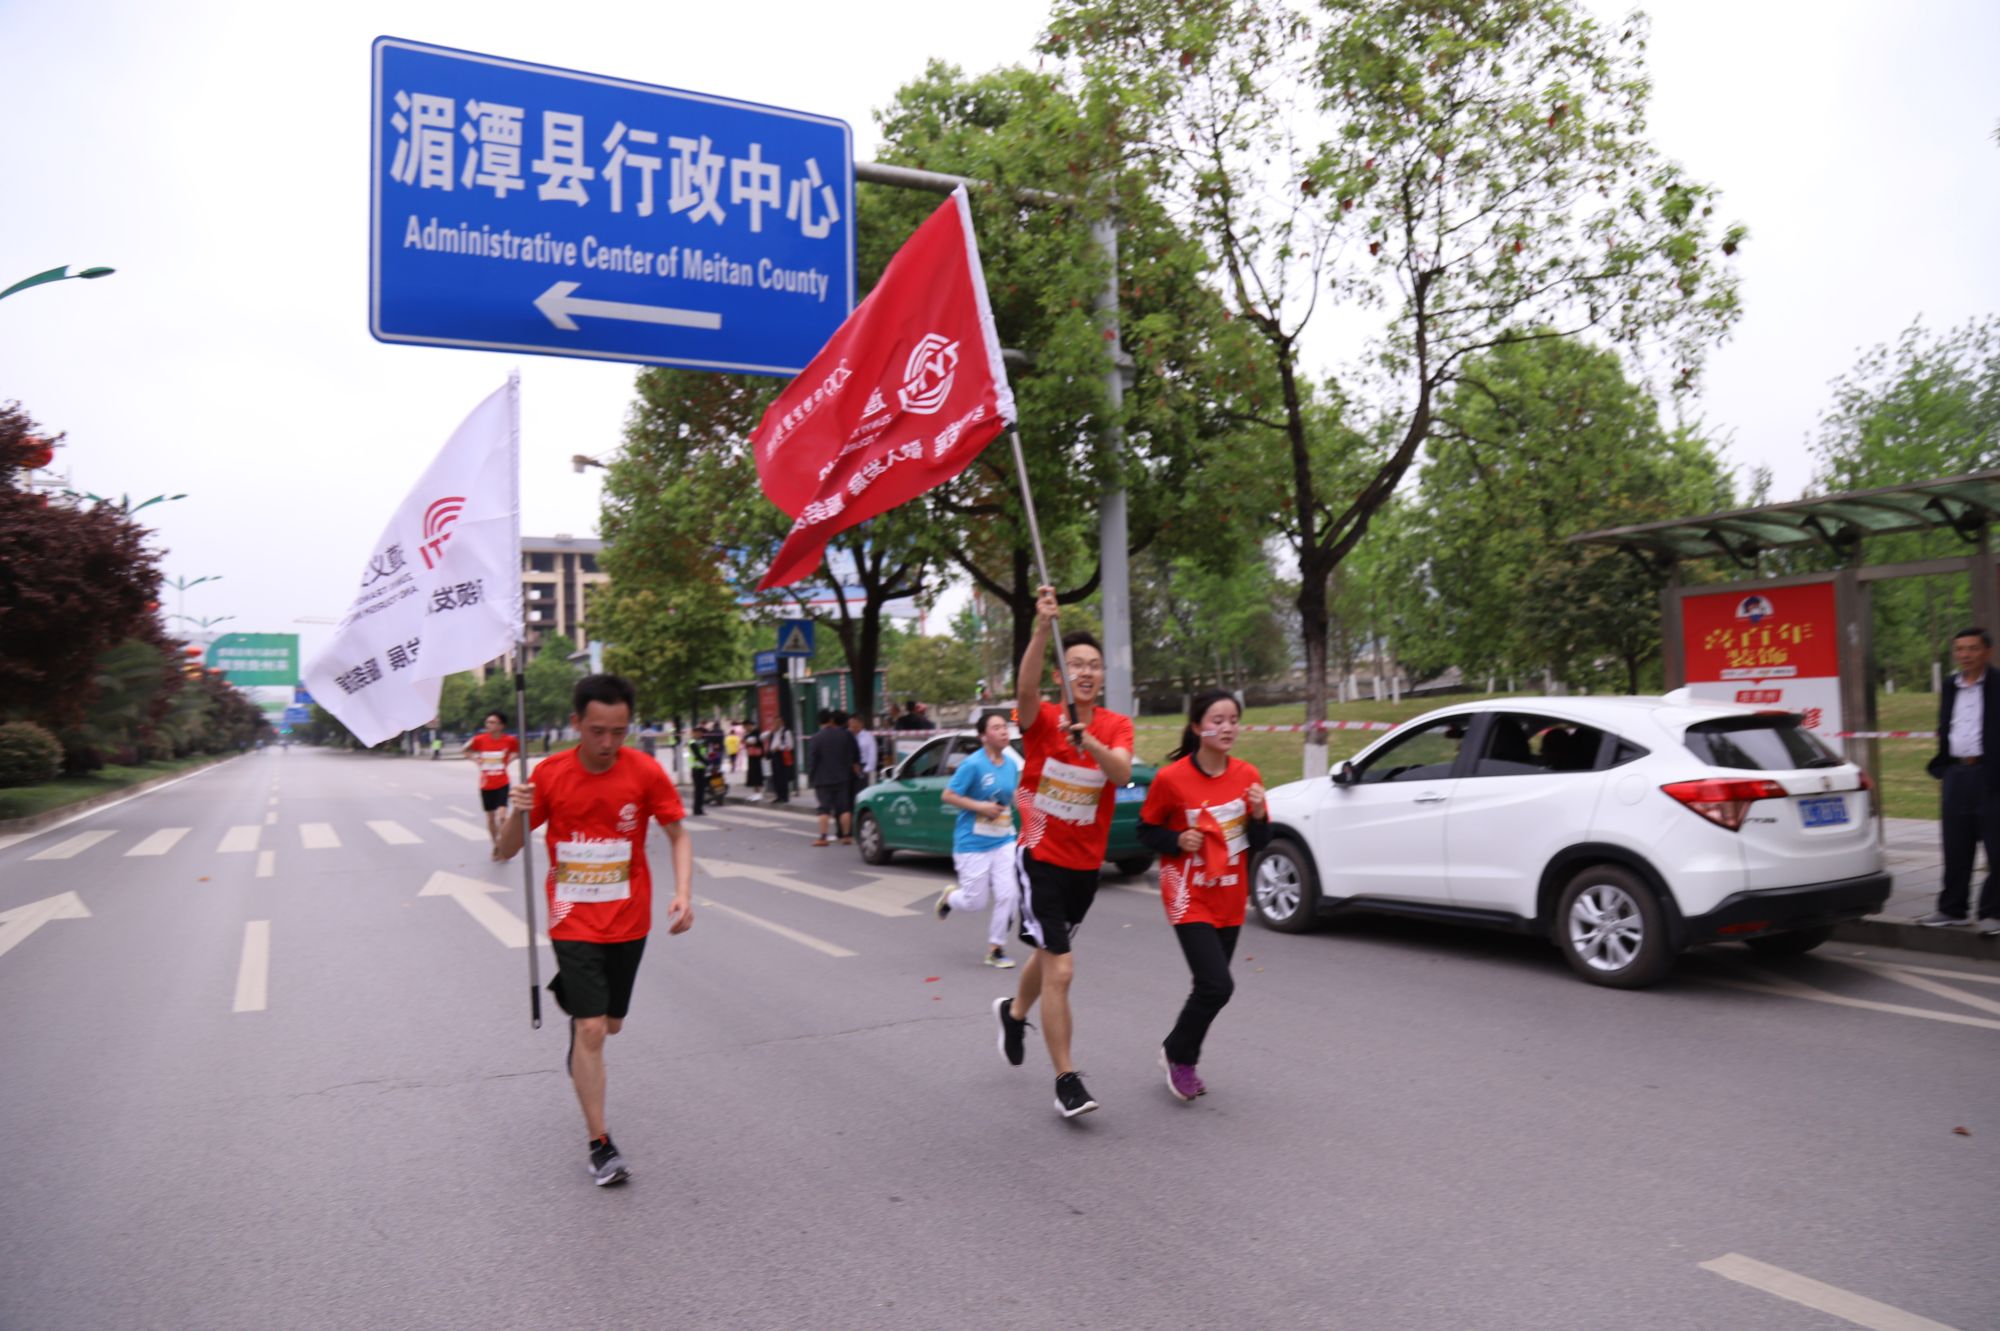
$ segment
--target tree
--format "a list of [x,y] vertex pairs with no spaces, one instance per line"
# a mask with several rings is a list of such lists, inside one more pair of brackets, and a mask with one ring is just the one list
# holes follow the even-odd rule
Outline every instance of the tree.
[[574,642],[562,633],[546,635],[524,673],[525,702],[528,722],[531,726],[553,727],[563,725],[571,713],[573,689],[582,672],[568,658],[577,650]]
[[973,697],[978,679],[977,657],[971,646],[959,638],[950,636],[917,636],[905,643],[887,674],[887,688],[892,697],[911,698],[932,701],[962,701]]
[[[1325,719],[1330,577],[1362,539],[1430,438],[1437,408],[1470,358],[1517,340],[1567,336],[1593,329],[1616,341],[1670,352],[1676,384],[1690,383],[1703,346],[1736,318],[1736,283],[1719,262],[1738,248],[1746,232],[1712,224],[1713,192],[1659,157],[1645,138],[1644,21],[1602,29],[1568,0],[1324,0],[1314,15],[1258,0],[1058,0],[1043,48],[1075,63],[1088,86],[1093,121],[1150,165],[1154,187],[1217,258],[1220,292],[1243,332],[1217,378],[1248,446],[1233,449],[1235,479],[1269,487],[1268,511],[1292,548],[1300,572],[1297,606],[1307,665],[1307,720]],[[1381,312],[1382,326],[1360,373],[1316,387],[1302,357],[1303,337],[1322,301]],[[1324,736],[1309,736],[1308,768],[1324,767]]]
[[1133,603],[1134,672],[1139,679],[1172,685],[1183,694],[1209,683],[1244,691],[1251,682],[1282,673],[1289,662],[1286,641],[1276,608],[1281,589],[1262,548],[1237,546],[1228,562],[1209,562],[1197,557],[1151,550],[1134,562]]
[[123,641],[150,631],[157,635],[158,553],[146,545],[147,531],[114,505],[55,500],[25,488],[20,479],[28,463],[52,441],[39,439],[40,429],[17,402],[0,403],[0,635],[7,647],[0,655],[0,719],[36,719],[56,731],[75,725],[87,712],[94,666],[102,654]]
[[1642,670],[1659,652],[1659,598],[1668,570],[1627,551],[1570,545],[1568,538],[1588,531],[1716,511],[1731,506],[1728,480],[1707,443],[1683,430],[1664,429],[1651,393],[1627,379],[1618,355],[1574,339],[1519,339],[1467,362],[1451,394],[1444,398],[1398,548],[1407,560],[1394,584],[1406,590],[1396,605],[1404,626],[1397,656],[1424,671],[1456,663],[1470,673],[1547,673],[1578,688],[1613,681],[1626,692],[1638,692]]

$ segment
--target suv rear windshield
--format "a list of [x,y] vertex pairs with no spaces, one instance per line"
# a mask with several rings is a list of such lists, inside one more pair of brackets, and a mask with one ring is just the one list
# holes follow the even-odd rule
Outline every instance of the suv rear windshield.
[[1832,754],[1818,738],[1802,728],[1800,717],[1792,715],[1761,715],[1699,722],[1689,727],[1684,739],[1688,749],[1705,762],[1718,767],[1751,770],[1796,770],[1840,765],[1844,760]]

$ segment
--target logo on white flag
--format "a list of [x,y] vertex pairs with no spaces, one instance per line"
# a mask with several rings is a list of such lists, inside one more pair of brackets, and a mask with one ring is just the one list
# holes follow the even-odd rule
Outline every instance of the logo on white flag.
[[424,543],[420,547],[427,569],[435,568],[442,560],[444,544],[449,540],[452,526],[456,524],[465,504],[464,496],[454,496],[435,500],[425,511],[423,522]]

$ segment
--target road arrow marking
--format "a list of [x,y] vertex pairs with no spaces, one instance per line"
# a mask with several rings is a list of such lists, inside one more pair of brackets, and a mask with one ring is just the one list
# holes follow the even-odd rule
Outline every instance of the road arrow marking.
[[[523,922],[491,895],[509,890],[502,886],[442,871],[435,871],[418,896],[450,896],[499,941],[510,948],[525,948],[527,931]],[[547,936],[538,934],[536,942],[547,943]]]
[[698,897],[695,902],[705,910],[712,910],[747,923],[836,958],[852,957],[856,954],[851,950],[704,897]]
[[4,955],[43,925],[51,920],[88,918],[92,914],[72,890],[0,913],[0,955]]
[[797,880],[784,871],[721,860],[701,858],[698,863],[703,872],[717,878],[745,878],[810,897],[885,917],[905,917],[918,914],[907,906],[936,896],[935,884],[915,892],[912,879],[876,876],[863,886],[852,889],[831,889]]
[[573,316],[600,318],[712,330],[720,330],[722,322],[720,313],[581,298],[571,295],[580,287],[578,282],[558,281],[533,302],[535,306],[558,330],[571,331],[578,329]]

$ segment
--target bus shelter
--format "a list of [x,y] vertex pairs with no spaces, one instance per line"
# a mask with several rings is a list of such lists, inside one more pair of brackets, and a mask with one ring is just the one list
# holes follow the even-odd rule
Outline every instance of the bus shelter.
[[[1661,597],[1663,665],[1667,688],[1687,688],[1694,696],[1800,712],[1812,729],[1880,779],[1871,591],[1876,583],[1901,578],[1958,574],[1966,578],[1974,623],[2000,634],[2000,587],[1988,526],[2000,518],[2000,470],[1952,477],[1580,534],[1571,542],[1615,546],[1667,568],[1669,581]],[[1866,562],[1868,538],[1939,530],[1953,532],[1964,552],[1946,557],[1888,563]],[[1721,560],[1746,575],[1726,582],[1689,585],[1682,578],[1685,562]],[[1782,576],[1759,576],[1766,555],[1812,553],[1826,568]]]

